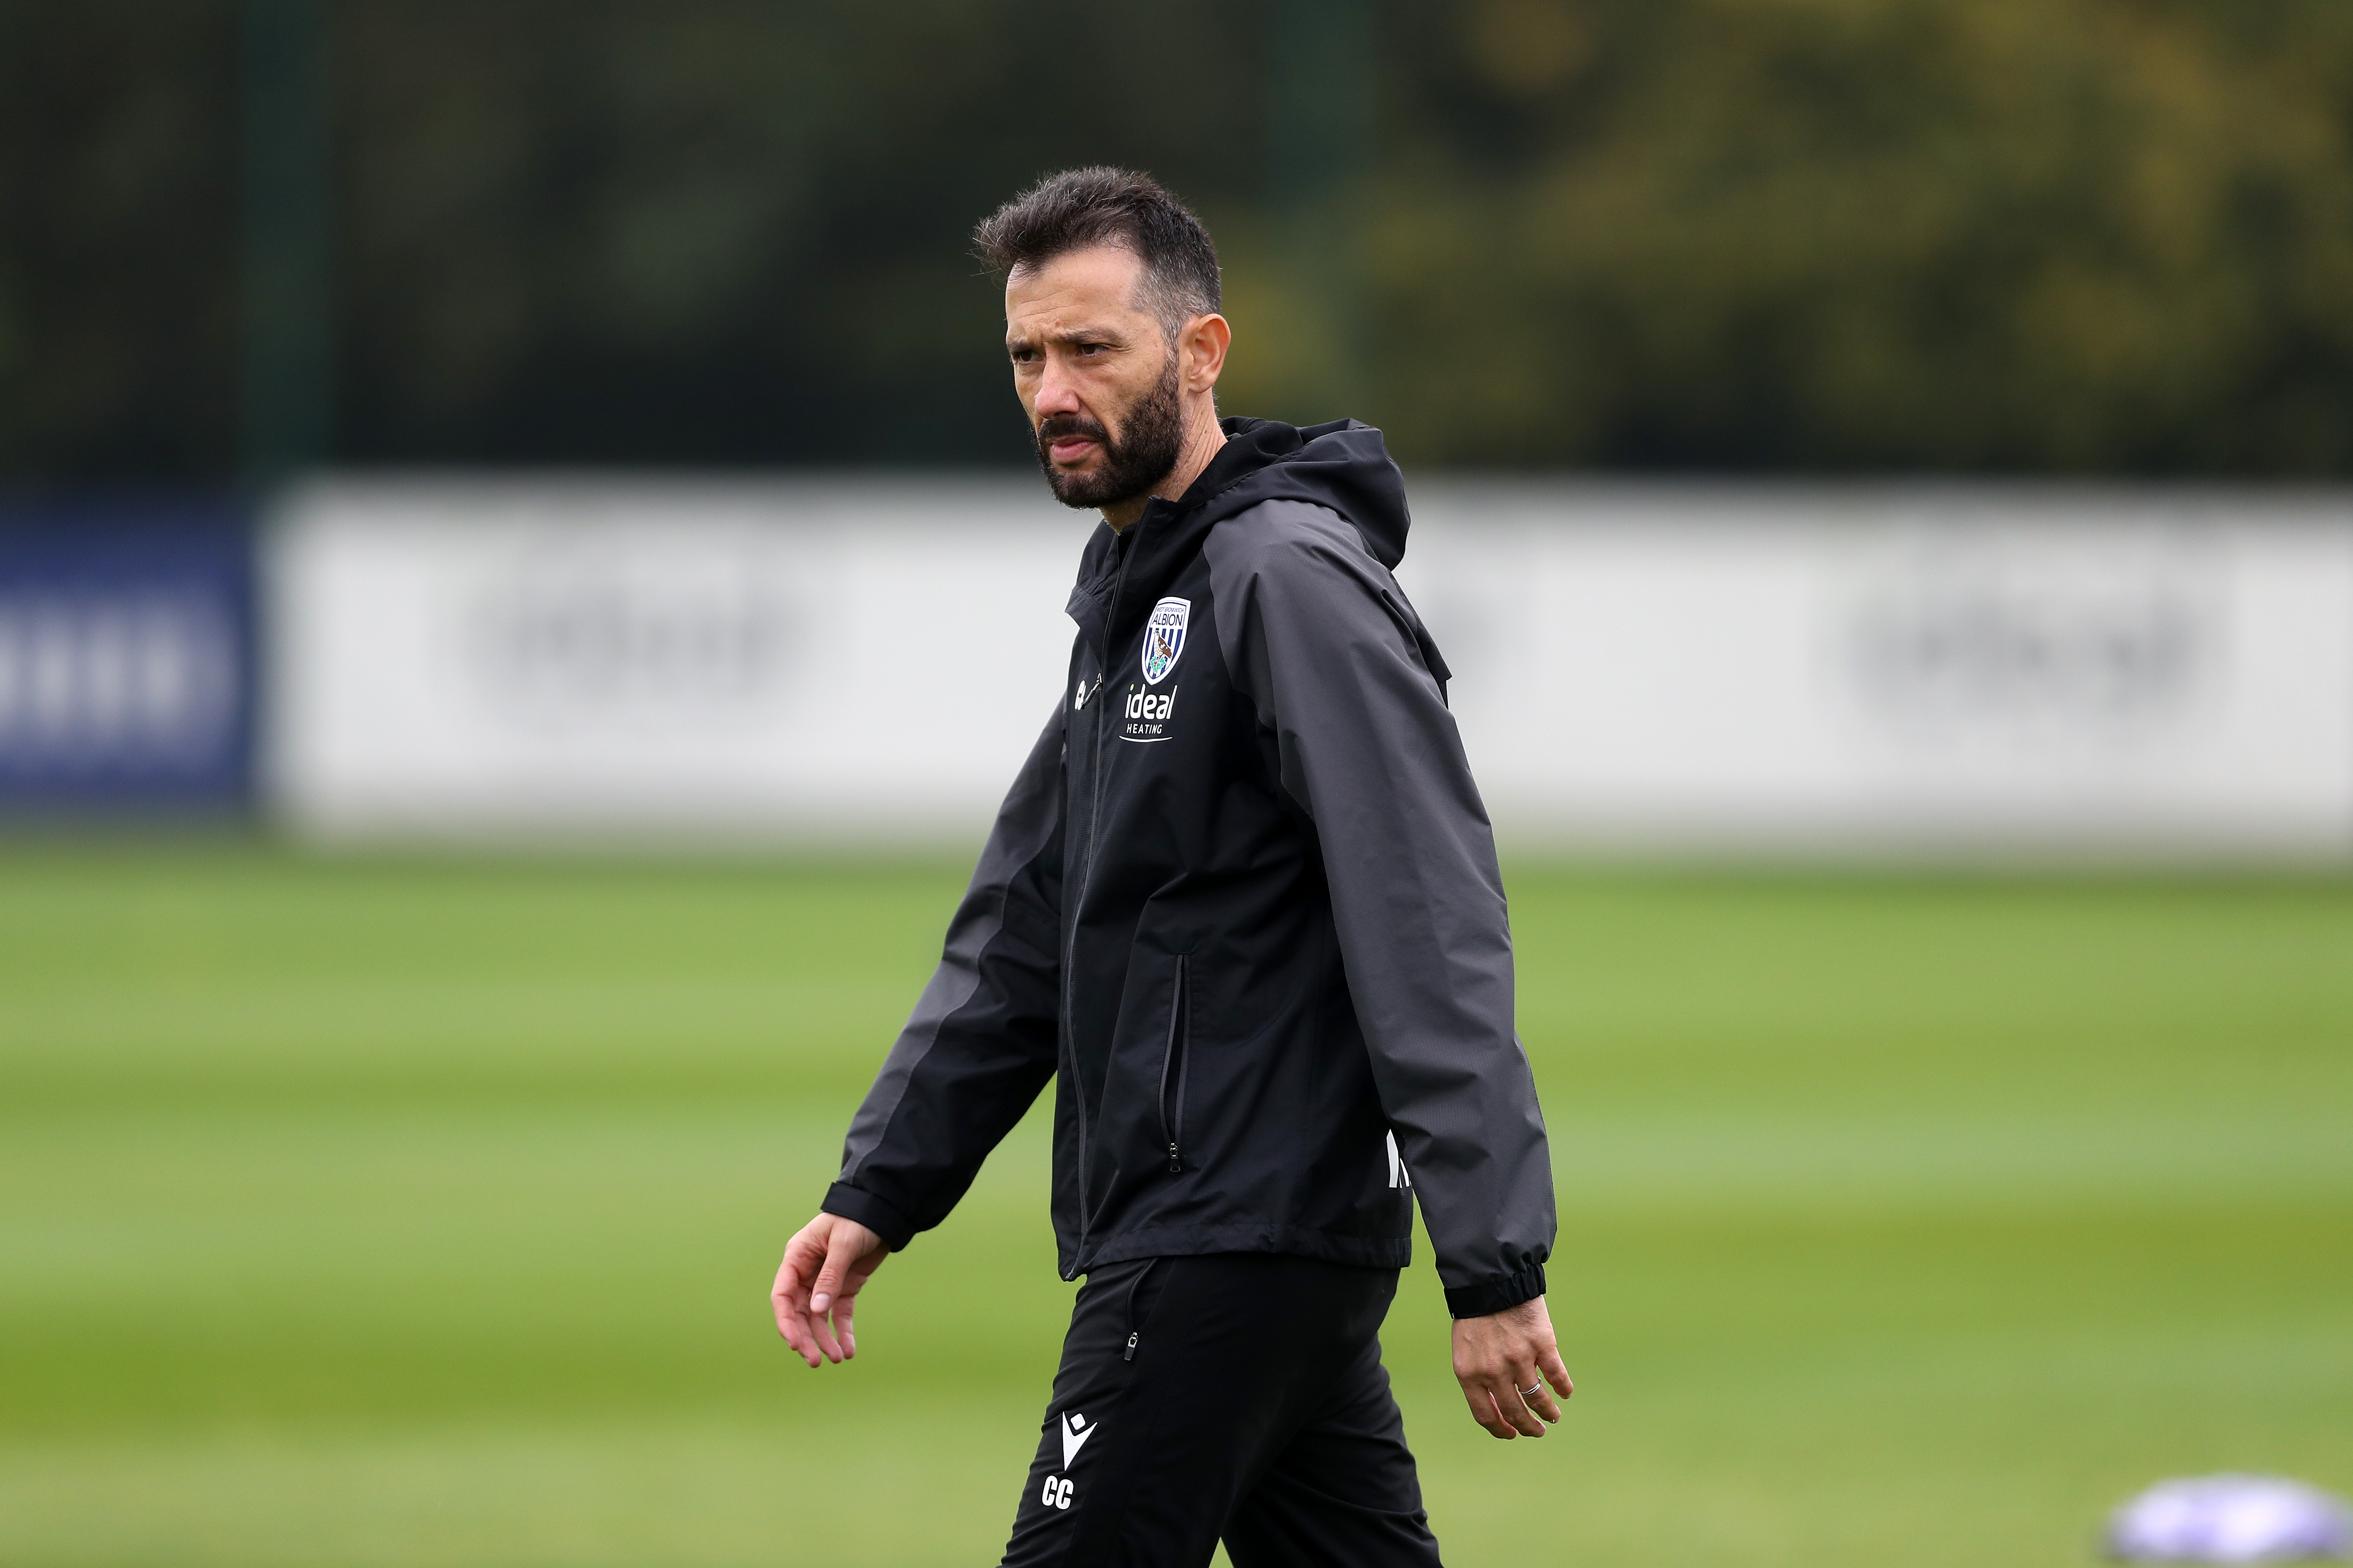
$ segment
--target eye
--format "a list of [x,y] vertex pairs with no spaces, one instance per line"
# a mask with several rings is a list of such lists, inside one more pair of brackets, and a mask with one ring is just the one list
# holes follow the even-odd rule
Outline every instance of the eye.
[[1077,353],[1082,357],[1098,356],[1108,350],[1108,345],[1101,342],[1082,342],[1077,347]]

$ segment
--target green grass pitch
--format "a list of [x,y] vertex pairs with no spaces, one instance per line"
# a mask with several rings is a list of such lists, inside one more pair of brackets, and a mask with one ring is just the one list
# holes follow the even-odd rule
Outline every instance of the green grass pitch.
[[[822,1193],[848,1114],[927,971],[962,875],[954,866],[330,862],[238,845],[49,845],[0,847],[0,1562],[38,1565],[951,1565],[993,1562],[1017,1500],[1070,1295],[1051,1267],[1040,1119],[1016,1133],[953,1220],[882,1269],[862,1312],[860,1361],[812,1373],[774,1342],[764,1297],[781,1244]],[[2106,1508],[2160,1476],[2236,1468],[2353,1483],[2353,885],[1585,875],[1512,867],[1525,1033],[1549,1111],[1563,1212],[1552,1303],[1581,1393],[1547,1441],[1494,1444],[1460,1411],[1425,1250],[1384,1336],[1451,1563],[1974,1568],[2084,1564]]]

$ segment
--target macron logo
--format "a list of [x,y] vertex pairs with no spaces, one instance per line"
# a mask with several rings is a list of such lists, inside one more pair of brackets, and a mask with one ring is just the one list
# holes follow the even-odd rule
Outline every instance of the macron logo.
[[1093,1436],[1100,1427],[1089,1426],[1082,1415],[1073,1413],[1063,1416],[1060,1427],[1060,1434],[1063,1457],[1063,1468],[1068,1471],[1086,1441]]

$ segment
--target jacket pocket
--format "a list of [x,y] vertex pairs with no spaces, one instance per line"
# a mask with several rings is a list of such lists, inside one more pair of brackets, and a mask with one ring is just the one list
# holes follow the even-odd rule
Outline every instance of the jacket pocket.
[[1181,1173],[1185,1167],[1182,1153],[1184,1107],[1189,1051],[1190,1014],[1187,957],[1182,953],[1176,956],[1167,1031],[1157,1098],[1160,1129],[1166,1156],[1166,1169],[1169,1174]]

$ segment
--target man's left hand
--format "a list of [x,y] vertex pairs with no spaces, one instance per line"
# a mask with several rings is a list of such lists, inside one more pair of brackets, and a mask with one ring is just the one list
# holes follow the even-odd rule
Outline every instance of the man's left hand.
[[1546,1426],[1562,1418],[1554,1394],[1566,1401],[1575,1389],[1560,1356],[1544,1298],[1539,1297],[1496,1313],[1454,1321],[1452,1331],[1452,1367],[1475,1420],[1499,1439],[1545,1436]]

